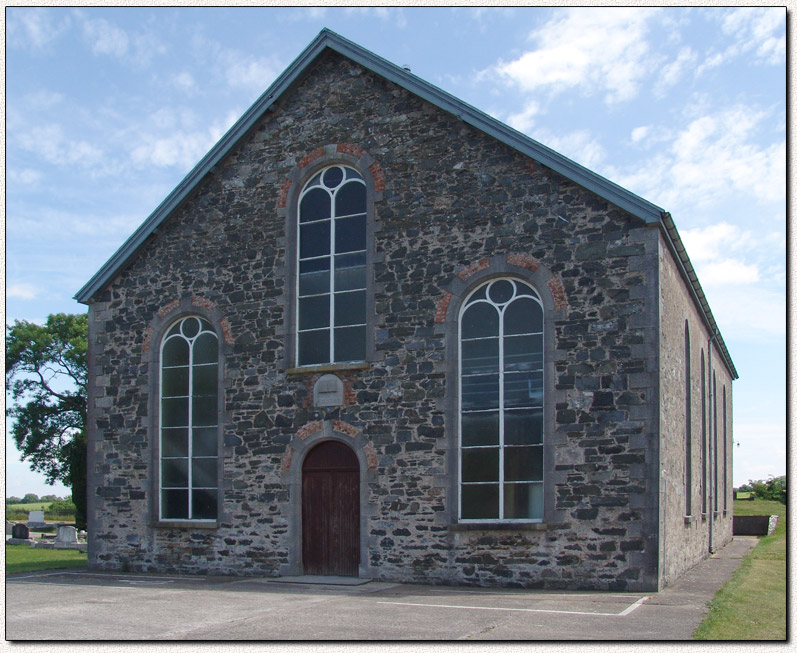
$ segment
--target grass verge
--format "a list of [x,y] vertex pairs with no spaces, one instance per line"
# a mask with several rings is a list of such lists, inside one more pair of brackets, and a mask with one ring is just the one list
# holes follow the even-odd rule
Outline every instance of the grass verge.
[[730,581],[725,584],[709,604],[709,613],[693,635],[694,640],[786,640],[786,506],[777,502],[757,500],[734,503],[734,514],[777,514],[779,518],[777,527],[772,535],[761,537],[759,543],[745,558]]
[[6,545],[6,574],[72,567],[84,567],[87,563],[87,557],[86,553],[73,549],[53,549],[33,548],[23,544],[21,545]]

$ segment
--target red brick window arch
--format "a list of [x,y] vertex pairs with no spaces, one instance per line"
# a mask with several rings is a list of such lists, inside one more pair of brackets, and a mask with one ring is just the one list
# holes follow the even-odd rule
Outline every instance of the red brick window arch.
[[366,185],[362,175],[352,167],[337,164],[322,169],[307,182],[298,197],[297,308],[296,352],[299,366],[362,361],[366,359],[366,303],[367,239],[366,235],[367,201]]

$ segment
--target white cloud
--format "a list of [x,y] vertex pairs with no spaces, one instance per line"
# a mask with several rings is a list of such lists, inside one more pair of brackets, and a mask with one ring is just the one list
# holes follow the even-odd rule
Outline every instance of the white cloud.
[[343,11],[350,15],[358,14],[363,16],[376,18],[384,22],[389,20],[392,26],[401,29],[407,26],[407,22],[402,8],[389,7],[348,7]]
[[493,70],[527,92],[545,88],[553,93],[578,86],[586,95],[596,92],[603,93],[607,102],[616,102],[633,98],[637,93],[642,80],[654,64],[646,38],[650,23],[655,18],[657,10],[646,8],[575,8],[567,10],[529,35],[536,47],[512,61],[499,63]]
[[760,279],[758,266],[754,264],[748,264],[736,259],[724,259],[719,261],[711,262],[702,267],[700,277],[703,285],[707,287],[721,285],[737,285],[757,283]]
[[[763,341],[781,342],[786,333],[786,302],[785,291],[778,291],[767,288],[763,282],[756,284],[740,285],[736,284],[713,285],[703,284],[707,298],[718,325],[726,341],[731,340],[750,342],[759,344]],[[698,275],[702,282],[703,276],[699,268]]]
[[[759,342],[763,339],[781,338],[786,333],[786,300],[782,273],[785,261],[777,261],[781,248],[773,247],[771,234],[761,237],[726,222],[722,222],[705,227],[683,230],[680,234],[719,326],[725,338]],[[766,267],[764,261],[771,262]]]
[[680,130],[667,136],[668,145],[661,145],[659,152],[629,172],[613,170],[609,176],[620,184],[674,212],[689,211],[721,202],[732,193],[740,193],[765,201],[785,201],[785,168],[786,160],[785,139],[772,142],[769,132],[772,120],[770,113],[742,105],[738,105],[696,118]]
[[274,57],[262,58],[253,58],[236,51],[226,51],[222,54],[220,62],[224,69],[226,80],[230,86],[248,88],[262,92],[269,86],[281,71],[281,68]]
[[185,91],[192,91],[196,85],[194,78],[189,72],[184,71],[174,75],[171,78],[173,85]]
[[99,163],[103,156],[102,150],[90,143],[82,140],[71,140],[65,136],[62,128],[55,124],[47,124],[26,129],[16,137],[21,148],[38,156],[48,163],[60,166],[68,166],[79,165],[85,167],[90,167]]
[[38,7],[15,7],[6,9],[8,13],[7,32],[8,44],[17,47],[29,47],[33,49],[42,49],[59,38],[70,26],[70,20],[67,15],[59,20],[51,10]]
[[536,102],[532,101],[527,103],[521,112],[509,115],[506,120],[507,124],[516,129],[522,132],[529,132],[534,125],[534,120],[540,111],[540,105]]
[[758,263],[751,263],[746,260],[751,257],[759,258],[771,251],[769,238],[756,238],[751,231],[743,231],[738,226],[723,222],[705,227],[683,230],[680,235],[701,282],[705,289],[728,286],[737,288],[744,285],[758,284],[762,279],[762,274]]
[[63,94],[58,92],[52,91],[46,89],[42,89],[24,96],[23,101],[29,111],[39,111],[48,110],[61,103],[64,98]]
[[6,297],[9,298],[27,300],[35,299],[39,294],[39,289],[32,284],[26,283],[12,283],[7,286],[6,291]]
[[680,235],[687,249],[690,259],[693,263],[715,261],[728,252],[732,251],[749,249],[752,238],[751,232],[743,232],[738,226],[723,222],[705,227],[681,231]]
[[38,184],[41,179],[41,173],[36,170],[28,168],[24,168],[19,170],[13,169],[7,169],[7,177],[8,181],[22,185],[29,186],[34,186]]
[[130,43],[130,39],[125,31],[116,27],[104,19],[92,19],[83,21],[83,32],[85,37],[91,45],[92,52],[96,54],[106,54],[118,57],[120,58],[127,54]]
[[779,64],[785,61],[786,43],[785,30],[786,8],[741,7],[733,9],[722,17],[722,30],[738,40],[729,52],[735,54],[751,53],[759,63],[772,64]]
[[136,146],[130,151],[130,157],[134,165],[139,168],[148,165],[163,167],[179,166],[184,169],[192,168],[221,137],[238,116],[230,112],[220,121],[207,128],[195,128],[196,118],[190,111],[173,112],[165,109],[158,112],[151,117],[152,126],[139,129]]
[[633,129],[631,133],[631,139],[633,143],[638,143],[644,141],[650,132],[651,128],[650,126],[641,126]]
[[97,19],[88,19],[83,11],[77,10],[75,14],[81,22],[83,35],[94,54],[111,56],[139,68],[148,65],[154,56],[163,54],[167,52],[166,46],[150,32],[125,31],[107,20],[101,18]]
[[292,23],[306,21],[317,21],[323,19],[328,13],[328,7],[296,7],[293,11],[278,14],[276,19],[280,22]]
[[732,41],[730,45],[720,50],[712,49],[697,70],[695,75],[700,75],[704,72],[737,58],[744,57],[746,63],[769,65],[779,65],[785,62],[786,47],[785,22],[786,13],[785,8],[771,7],[739,7],[722,12],[710,10],[708,16],[720,22],[722,30]]
[[679,52],[677,58],[673,61],[663,66],[659,72],[658,76],[654,89],[654,93],[657,97],[661,97],[665,95],[667,91],[679,81],[685,73],[687,69],[695,63],[697,59],[697,55],[690,47],[684,47]]
[[592,169],[600,168],[606,159],[606,151],[599,141],[586,130],[580,130],[564,135],[559,135],[546,131],[541,131],[538,139],[547,146],[586,167]]

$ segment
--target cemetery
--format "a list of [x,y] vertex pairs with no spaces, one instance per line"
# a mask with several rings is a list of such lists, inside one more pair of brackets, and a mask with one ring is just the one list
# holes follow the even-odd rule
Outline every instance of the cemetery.
[[7,545],[15,545],[24,544],[36,548],[75,549],[83,552],[87,551],[86,531],[76,529],[74,524],[61,522],[50,523],[45,521],[43,511],[31,511],[27,522],[13,522],[6,520],[5,534]]

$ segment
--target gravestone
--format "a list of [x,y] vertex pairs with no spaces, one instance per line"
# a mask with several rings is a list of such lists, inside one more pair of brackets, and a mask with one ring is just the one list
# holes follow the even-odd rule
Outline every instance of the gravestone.
[[28,526],[33,527],[45,525],[44,511],[30,511],[28,518]]
[[77,532],[75,527],[66,525],[59,525],[56,538],[56,542],[61,543],[77,543]]
[[18,523],[13,526],[12,531],[12,539],[29,539],[30,535],[29,529],[27,525],[22,523]]
[[13,531],[13,528],[14,524],[6,519],[5,534],[7,536],[11,536]]

